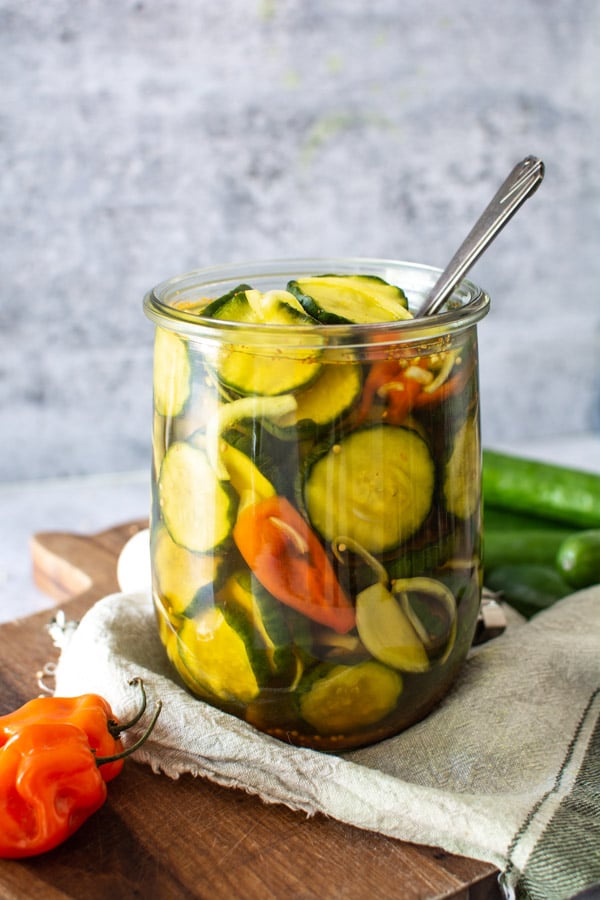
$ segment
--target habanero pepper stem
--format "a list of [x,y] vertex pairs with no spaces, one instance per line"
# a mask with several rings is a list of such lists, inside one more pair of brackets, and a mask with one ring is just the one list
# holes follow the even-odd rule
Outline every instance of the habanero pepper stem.
[[104,765],[113,763],[124,759],[138,750],[145,742],[153,730],[162,709],[162,701],[158,700],[151,720],[146,730],[136,742],[119,753],[105,757],[95,757],[96,764],[99,768]]
[[136,724],[142,717],[146,709],[147,701],[145,688],[141,678],[135,677],[128,682],[130,686],[139,686],[141,691],[142,699],[140,707],[133,717],[126,723],[121,724],[116,719],[108,719],[108,730],[115,739],[119,737],[121,733],[128,730]]

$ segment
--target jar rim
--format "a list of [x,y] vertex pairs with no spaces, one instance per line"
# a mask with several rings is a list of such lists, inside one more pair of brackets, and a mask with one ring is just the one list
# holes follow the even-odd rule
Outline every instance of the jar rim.
[[252,324],[213,319],[185,309],[177,305],[199,293],[210,302],[242,282],[254,284],[262,280],[285,279],[283,283],[276,282],[277,288],[284,289],[288,280],[304,275],[316,276],[324,273],[347,274],[374,274],[401,287],[409,298],[409,306],[417,309],[441,273],[441,269],[425,264],[376,257],[301,257],[242,262],[198,268],[160,282],[144,296],[144,312],[157,325],[196,340],[209,339],[237,343],[243,334],[243,344],[277,341],[278,336],[292,332],[304,346],[315,340],[321,347],[325,336],[328,344],[394,343],[426,339],[465,330],[480,321],[489,311],[490,299],[486,292],[468,279],[461,280],[440,312],[428,317],[363,324],[331,324],[315,323],[288,325],[262,323]]

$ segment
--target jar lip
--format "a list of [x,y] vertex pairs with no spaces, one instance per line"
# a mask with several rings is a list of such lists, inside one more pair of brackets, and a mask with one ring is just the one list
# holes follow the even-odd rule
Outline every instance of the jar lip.
[[[429,265],[385,258],[359,257],[301,257],[232,263],[194,269],[160,282],[144,296],[144,312],[155,324],[192,338],[215,338],[235,343],[243,332],[244,343],[277,340],[277,335],[290,334],[290,326],[264,323],[252,324],[216,320],[186,311],[175,303],[193,295],[204,296],[201,289],[208,289],[207,302],[222,295],[237,284],[269,279],[282,279],[276,286],[284,289],[289,280],[300,275],[339,274],[376,274],[403,288],[409,297],[418,298],[411,306],[418,307],[443,270]],[[490,298],[482,289],[468,279],[463,279],[456,287],[449,301],[451,307],[429,317],[364,324],[311,324],[293,325],[293,334],[308,341],[317,337],[321,345],[325,335],[328,342],[348,344],[370,341],[382,343],[419,339],[464,330],[481,320],[489,312]]]

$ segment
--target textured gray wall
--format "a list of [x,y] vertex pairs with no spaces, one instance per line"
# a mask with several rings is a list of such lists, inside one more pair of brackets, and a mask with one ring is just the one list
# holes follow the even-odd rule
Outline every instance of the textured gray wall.
[[595,0],[507,0],[500,4],[469,0],[103,0],[0,0],[0,256],[2,293],[0,313],[0,479],[138,468],[149,460],[151,353],[152,331],[140,308],[144,290],[162,279],[199,266],[250,258],[339,254],[392,256],[443,266],[512,165],[530,152],[545,158],[546,181],[474,269],[471,276],[492,294],[493,312],[480,327],[484,436],[488,442],[600,428],[600,192],[599,188],[600,4]]

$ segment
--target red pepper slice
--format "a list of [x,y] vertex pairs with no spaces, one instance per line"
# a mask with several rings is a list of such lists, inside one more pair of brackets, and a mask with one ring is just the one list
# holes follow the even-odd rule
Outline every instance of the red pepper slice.
[[361,398],[356,413],[357,424],[361,424],[366,419],[373,404],[376,394],[382,385],[398,379],[401,369],[398,360],[389,360],[379,361],[372,364],[364,384]]
[[239,515],[233,531],[234,539],[244,559],[262,585],[277,599],[315,621],[341,633],[349,632],[355,626],[355,612],[352,603],[340,586],[330,562],[319,540],[305,520],[285,497],[273,496],[245,508]]
[[407,374],[407,365],[405,360],[392,359],[379,361],[372,365],[364,385],[361,399],[357,411],[357,424],[361,424],[368,416],[377,395],[383,396],[386,404],[385,419],[391,425],[402,425],[414,407],[419,396],[422,392],[423,385],[421,381]]
[[400,380],[402,388],[390,390],[387,396],[387,407],[385,419],[389,424],[398,426],[403,424],[414,407],[418,397],[422,394],[422,383],[413,378],[405,377]]

